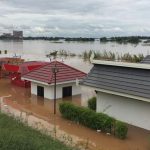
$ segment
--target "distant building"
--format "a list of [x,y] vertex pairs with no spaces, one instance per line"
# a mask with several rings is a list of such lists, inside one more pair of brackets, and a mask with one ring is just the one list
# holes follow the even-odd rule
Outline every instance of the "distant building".
[[16,39],[22,39],[23,37],[23,31],[19,31],[15,30],[13,32],[13,38]]

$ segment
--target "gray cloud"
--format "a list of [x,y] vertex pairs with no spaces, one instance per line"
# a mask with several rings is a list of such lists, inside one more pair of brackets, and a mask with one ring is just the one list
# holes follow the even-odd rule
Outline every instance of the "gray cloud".
[[0,32],[9,32],[14,29],[23,30],[25,35],[42,36],[82,36],[95,37],[120,35],[149,35],[150,31],[150,24],[149,20],[150,8],[150,0],[88,0],[84,1],[78,0],[29,0],[24,1],[18,0],[0,0]]

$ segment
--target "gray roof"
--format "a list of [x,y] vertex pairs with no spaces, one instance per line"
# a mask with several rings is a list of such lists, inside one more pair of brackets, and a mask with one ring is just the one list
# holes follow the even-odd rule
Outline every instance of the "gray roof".
[[118,66],[114,66],[99,64],[94,64],[94,66],[89,73],[87,77],[83,80],[82,84],[88,86],[93,87],[97,89],[107,90],[110,91],[125,94],[136,96],[148,99],[150,99],[150,69],[133,68]]
[[150,55],[147,55],[140,63],[150,64]]

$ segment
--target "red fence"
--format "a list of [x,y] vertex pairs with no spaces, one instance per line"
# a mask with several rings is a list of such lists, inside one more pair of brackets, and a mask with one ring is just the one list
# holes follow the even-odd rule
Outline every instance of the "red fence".
[[31,87],[31,82],[30,81],[22,80],[21,79],[21,74],[17,73],[12,73],[10,77],[11,77],[11,83],[18,86],[27,88]]

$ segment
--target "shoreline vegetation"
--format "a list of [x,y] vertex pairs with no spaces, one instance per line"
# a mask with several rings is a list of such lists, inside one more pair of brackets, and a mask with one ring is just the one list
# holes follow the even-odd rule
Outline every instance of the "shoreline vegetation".
[[[92,50],[88,51],[85,51],[81,54],[72,53],[68,51],[64,50],[59,50],[56,55],[58,56],[56,57],[66,57],[64,58],[71,57],[77,57],[81,58],[85,61],[89,61],[90,63],[90,58],[94,52],[94,59],[100,60],[115,61],[126,62],[137,63],[141,62],[144,58],[144,55],[142,54],[136,54],[138,55],[127,53],[123,54],[119,54],[114,52],[108,51],[105,50],[101,52]],[[46,56],[47,57],[51,57],[48,53]]]
[[[79,37],[74,38],[76,37],[44,37],[46,36],[41,37],[37,37],[27,36],[29,37],[24,37],[21,39],[18,40],[42,40],[51,41],[55,43],[72,42],[93,42],[98,41],[103,43],[110,42],[115,42],[119,44],[139,44],[141,42],[145,44],[146,44],[150,43],[150,37],[148,36],[126,36],[110,37],[105,37],[95,38]],[[3,35],[1,35],[0,38],[0,40],[16,40],[18,39],[14,39],[10,37],[6,37]]]
[[[140,54],[129,54],[131,53],[119,54],[114,52],[108,51],[105,50],[100,52],[101,51],[88,50],[90,51],[85,51],[80,54],[73,53],[69,51],[63,50],[57,50],[59,51],[53,50],[55,51],[50,51],[49,54],[46,54],[46,57],[50,59],[50,62],[55,56],[55,58],[59,57],[63,59],[63,56],[66,60],[67,57],[78,57],[82,59],[86,62],[90,62],[90,57],[91,59],[92,54],[94,54],[94,58],[92,59],[100,60],[113,61],[124,62],[137,63],[141,62],[144,58],[144,55],[139,53]],[[8,53],[7,50],[2,51],[1,49],[0,51],[0,56],[2,53],[6,54]],[[52,54],[52,53],[56,53],[54,57]]]
[[126,62],[137,63],[141,62],[144,58],[144,55],[142,54],[136,54],[138,55],[133,54],[133,55],[129,53],[122,54],[114,53],[116,52],[107,51],[97,52],[99,51],[95,51],[89,50],[91,51],[86,52],[88,51],[84,51],[82,55],[84,60],[90,60],[90,58],[93,52],[94,54],[94,59],[100,60],[115,61]]

